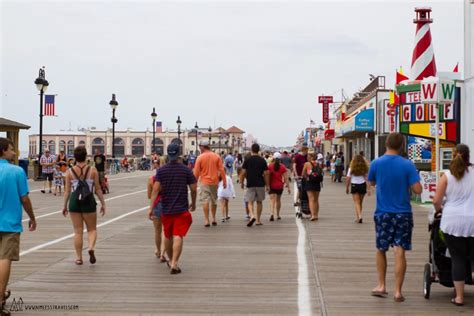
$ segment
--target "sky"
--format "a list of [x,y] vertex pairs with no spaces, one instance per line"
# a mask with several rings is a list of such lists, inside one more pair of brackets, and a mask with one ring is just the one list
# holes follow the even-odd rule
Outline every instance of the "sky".
[[179,114],[185,128],[193,128],[196,121],[200,127],[237,126],[267,145],[285,146],[294,144],[297,136],[313,119],[317,125],[322,124],[321,107],[317,102],[317,95],[334,95],[336,101],[341,101],[341,88],[349,97],[369,83],[369,74],[386,76],[387,88],[393,87],[396,68],[400,66],[409,74],[415,34],[414,6],[432,6],[431,30],[438,71],[451,71],[458,61],[461,69],[463,65],[463,0],[439,1],[203,1],[22,1],[0,0],[1,22],[0,116],[30,125],[32,129],[21,133],[20,149],[27,150],[28,144],[27,135],[39,133],[39,96],[34,83],[40,67],[46,66],[46,78],[50,84],[47,93],[56,94],[56,117],[44,117],[44,133],[80,127],[109,128],[111,115],[109,103],[112,93],[116,93],[118,104],[116,129],[144,130],[152,126],[150,114],[154,106],[165,128],[174,129]]

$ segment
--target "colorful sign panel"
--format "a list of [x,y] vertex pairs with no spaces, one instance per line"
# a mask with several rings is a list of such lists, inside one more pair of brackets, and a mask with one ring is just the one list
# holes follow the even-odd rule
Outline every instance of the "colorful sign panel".
[[421,98],[423,103],[432,103],[438,104],[454,103],[454,97],[455,85],[454,81],[445,79],[441,79],[436,77],[430,77],[423,80],[421,84]]
[[319,96],[318,99],[318,103],[321,103],[323,106],[322,119],[324,123],[328,123],[329,121],[329,104],[332,103],[333,103],[333,97],[331,96]]
[[396,107],[391,106],[389,100],[385,99],[383,101],[383,107],[382,107],[384,112],[382,116],[383,122],[383,133],[387,133],[398,132],[398,118],[397,114],[398,112],[398,108]]
[[[439,92],[432,90],[434,87],[426,88],[423,93],[421,84],[415,84],[413,85],[402,86],[396,87],[400,96],[400,105],[398,108],[398,112],[399,129],[401,133],[408,135],[432,139],[436,137],[437,132],[441,139],[449,142],[460,143],[460,88],[456,87],[451,91],[451,86],[441,87]],[[442,104],[424,103],[423,100],[428,100],[425,98],[435,98],[434,93],[441,93],[437,100],[441,97],[443,103],[454,97],[454,102]],[[436,114],[438,110],[440,126],[435,126]]]
[[407,139],[407,145],[408,151],[407,149],[408,158],[415,163],[431,163],[432,155],[432,141],[429,139],[417,137],[409,136]]

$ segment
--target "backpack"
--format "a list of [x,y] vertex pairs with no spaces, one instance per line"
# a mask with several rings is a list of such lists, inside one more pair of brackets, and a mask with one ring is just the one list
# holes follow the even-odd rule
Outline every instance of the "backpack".
[[[74,191],[74,197],[77,203],[80,204],[87,204],[91,201],[92,195],[92,193],[87,182],[86,181],[88,173],[90,169],[90,167],[88,166],[85,173],[84,178],[85,179],[81,179],[74,170],[72,167],[71,170],[74,175],[78,181],[78,185]],[[81,170],[81,176],[83,175],[82,171],[82,167]]]
[[323,180],[323,173],[322,169],[318,166],[312,166],[311,172],[308,176],[308,182],[315,184],[320,184]]
[[232,169],[232,164],[233,166],[232,161],[228,160],[226,163],[226,168],[230,169],[231,167]]

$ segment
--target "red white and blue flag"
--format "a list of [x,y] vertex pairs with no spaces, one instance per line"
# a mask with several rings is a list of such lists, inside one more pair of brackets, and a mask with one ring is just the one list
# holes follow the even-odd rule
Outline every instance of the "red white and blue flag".
[[162,131],[162,121],[156,121],[156,132],[161,133]]
[[43,116],[55,116],[55,95],[45,95],[45,100]]

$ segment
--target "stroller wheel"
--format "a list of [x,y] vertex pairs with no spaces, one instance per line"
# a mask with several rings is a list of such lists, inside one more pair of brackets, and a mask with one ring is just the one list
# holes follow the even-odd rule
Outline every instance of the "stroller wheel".
[[431,274],[431,265],[428,263],[426,263],[424,267],[423,282],[423,292],[425,300],[430,298],[431,283],[432,285]]

